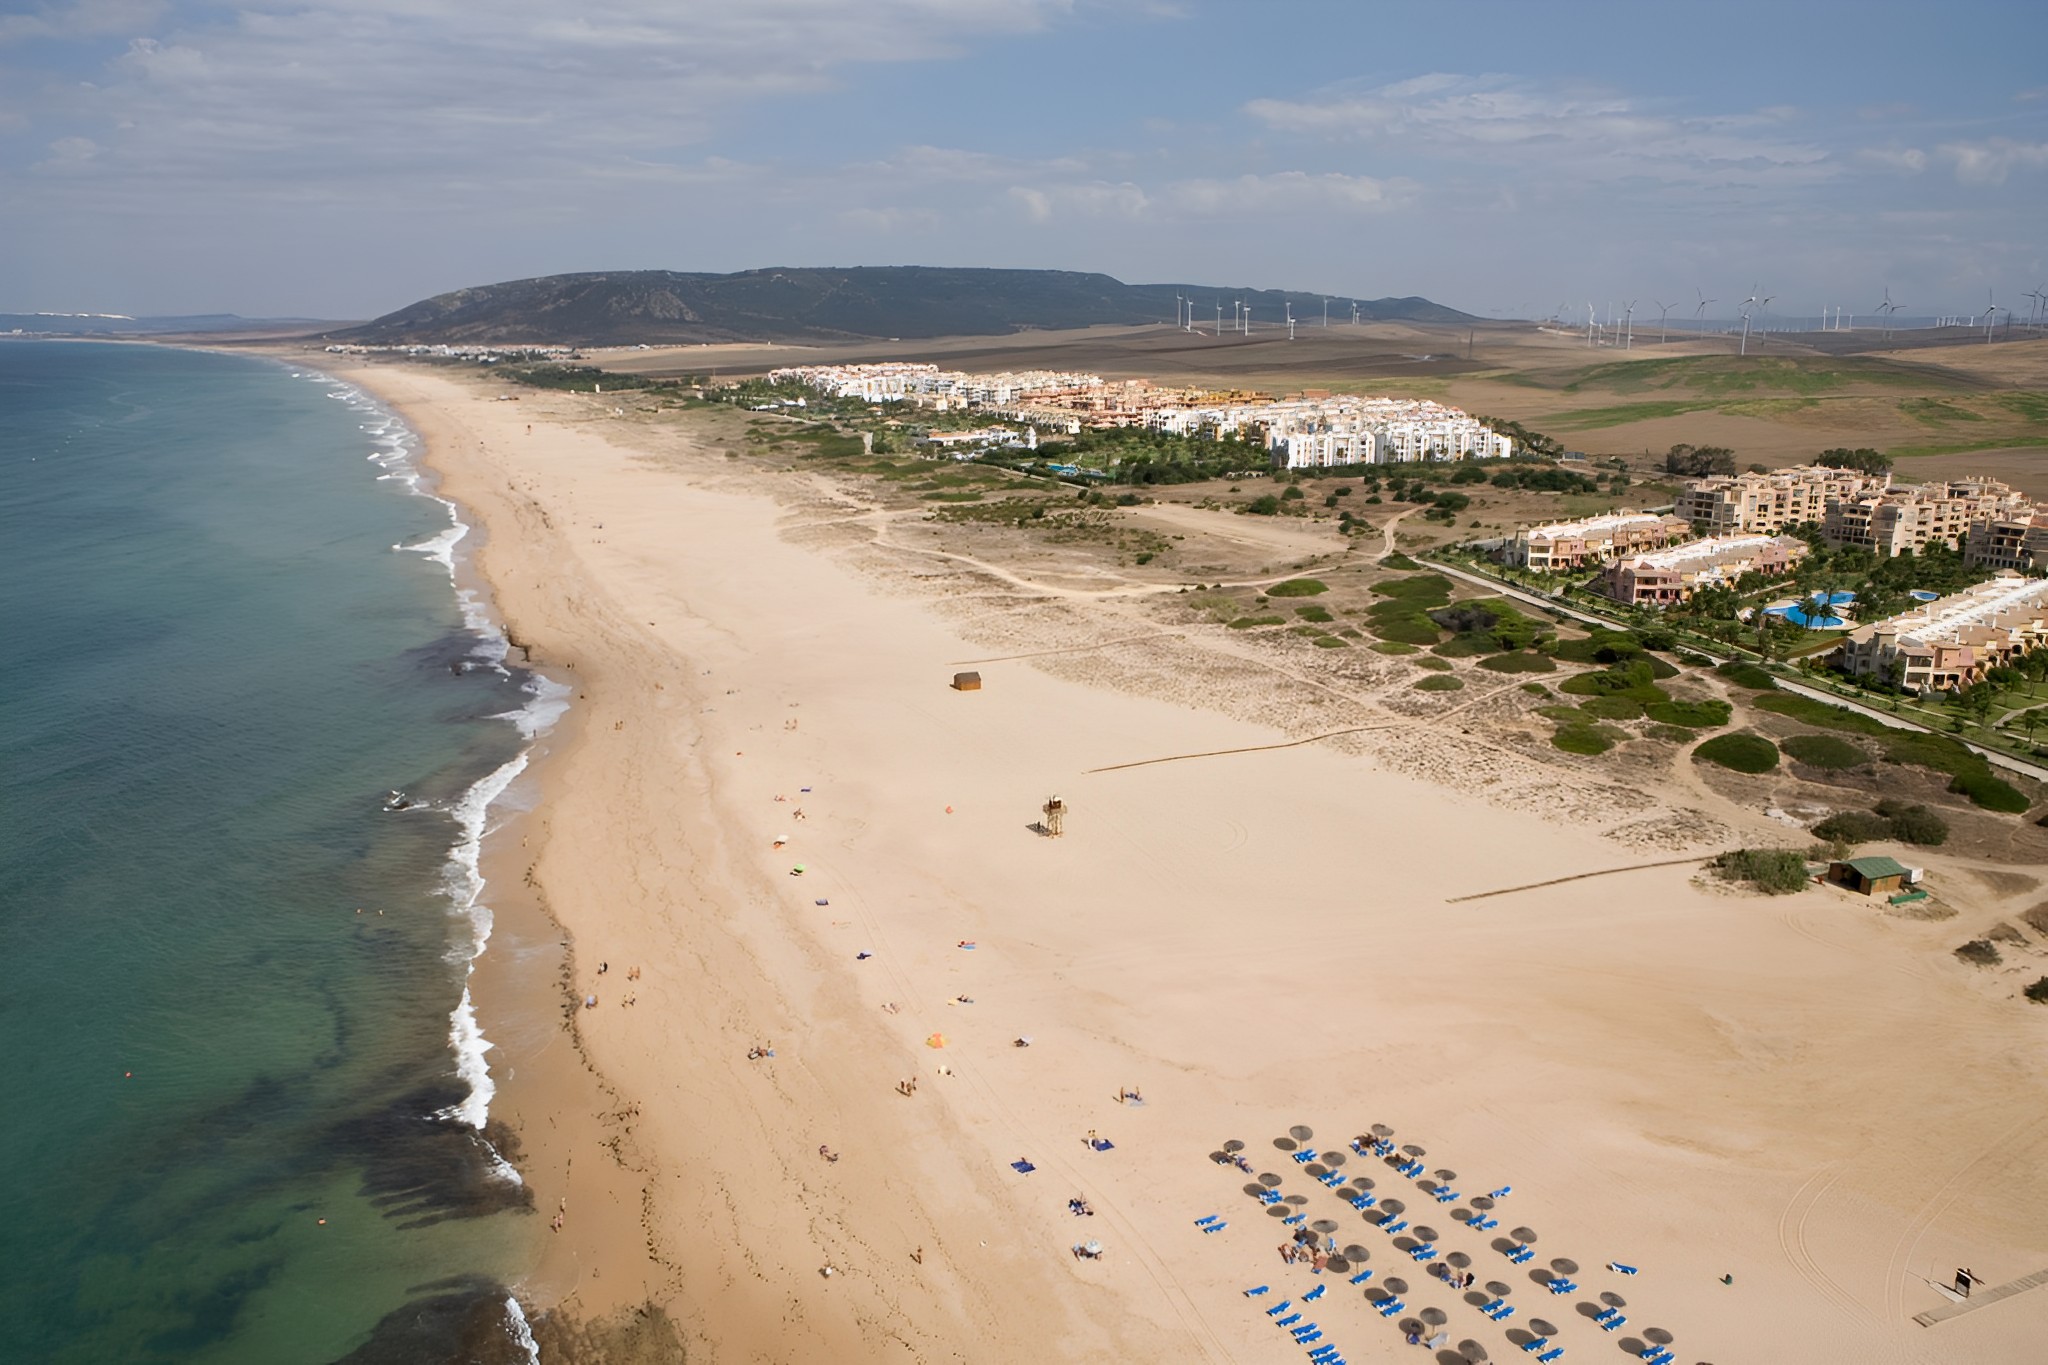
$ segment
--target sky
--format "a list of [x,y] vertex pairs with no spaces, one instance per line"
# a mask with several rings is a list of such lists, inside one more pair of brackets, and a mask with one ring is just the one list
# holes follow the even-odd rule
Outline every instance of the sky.
[[1888,290],[1907,315],[1983,312],[1988,292],[2026,314],[2048,271],[2048,3],[1793,0],[1298,2],[1291,0],[608,0],[603,6],[521,0],[0,0],[0,310],[362,318],[459,287],[565,271],[917,264],[1098,270],[1128,281],[1301,289],[1350,296],[1422,295],[1483,316],[1538,317],[1636,298],[1637,316],[1728,317],[1754,291],[1787,317],[1838,305],[1867,316]]

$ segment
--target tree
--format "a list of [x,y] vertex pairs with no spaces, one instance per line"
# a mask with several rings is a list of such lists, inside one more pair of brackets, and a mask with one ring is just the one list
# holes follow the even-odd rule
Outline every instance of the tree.
[[1823,467],[1852,470],[1874,476],[1888,472],[1894,463],[1891,457],[1871,448],[1831,448],[1820,453],[1815,459],[1815,463]]
[[1736,470],[1735,457],[1730,449],[1717,446],[1694,446],[1683,442],[1670,447],[1664,462],[1666,472],[1687,477],[1703,477],[1720,474],[1733,475]]

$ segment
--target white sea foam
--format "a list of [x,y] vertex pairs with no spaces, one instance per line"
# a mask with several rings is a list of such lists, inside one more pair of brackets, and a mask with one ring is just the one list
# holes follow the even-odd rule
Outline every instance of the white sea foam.
[[[426,482],[417,465],[418,438],[400,417],[363,391],[327,375],[295,372],[295,376],[326,385],[330,396],[355,410],[372,447],[366,458],[381,469],[377,479],[403,482],[411,493],[437,502],[446,512],[449,526],[431,537],[393,549],[423,554],[447,569],[464,626],[477,638],[472,654],[509,677],[505,662],[511,647],[482,593],[459,583],[456,551],[471,530],[454,501],[438,496]],[[443,870],[443,889],[453,909],[469,926],[468,942],[452,946],[449,957],[471,975],[490,938],[494,919],[483,897],[486,884],[480,870],[482,845],[489,831],[489,814],[529,763],[524,750],[473,785],[449,808],[459,832]],[[483,1129],[495,1091],[486,1056],[493,1046],[478,1023],[466,978],[460,1001],[450,1015],[450,1045],[456,1057],[456,1072],[469,1088],[466,1098],[435,1116]],[[517,709],[492,717],[509,721],[528,742],[547,732],[568,708],[570,688],[538,674],[530,674],[523,686],[530,699]],[[516,1335],[535,1363],[540,1356],[516,1301],[507,1300]],[[493,1173],[504,1179],[520,1183],[519,1173],[493,1151]]]
[[524,1351],[531,1365],[540,1365],[541,1359],[539,1350],[521,1306],[515,1297],[507,1296],[506,1307],[511,1333],[515,1341]]

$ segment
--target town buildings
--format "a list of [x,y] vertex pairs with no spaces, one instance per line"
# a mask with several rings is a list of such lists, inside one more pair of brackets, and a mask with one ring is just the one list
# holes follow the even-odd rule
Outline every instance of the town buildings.
[[[1692,481],[1677,495],[1673,512],[1709,534],[1773,534],[1804,524],[1815,524],[1831,548],[1855,547],[1889,558],[1904,552],[1920,553],[1936,542],[1955,550],[1977,539],[1974,528],[2031,517],[2033,509],[2026,497],[1994,479],[1961,479],[1910,484],[1896,483],[1889,474],[1874,476],[1853,471],[1804,466],[1770,472],[1711,477]],[[2048,564],[2048,535],[2031,550]],[[2000,568],[2026,565],[1986,559]],[[2009,544],[1998,553],[2020,553]]]
[[1570,571],[1597,564],[1604,565],[1624,555],[1660,548],[1692,535],[1690,524],[1680,516],[1625,512],[1522,528],[1503,548],[1502,557],[1505,564],[1541,572]]
[[2030,650],[2048,646],[2048,580],[2003,573],[1990,580],[1878,622],[1863,625],[1842,639],[1829,660],[1852,676],[1881,683],[1890,682],[1911,693],[1963,689],[1982,679],[1984,672]]
[[2048,569],[2048,514],[2029,509],[1988,517],[1972,524],[1966,545],[1965,562],[1971,565],[2006,570],[2029,571]]
[[794,367],[772,371],[770,381],[797,383],[836,397],[879,403],[901,402],[939,410],[976,409],[1072,434],[1084,427],[1139,427],[1194,438],[1246,440],[1262,450],[1273,467],[1290,469],[1507,457],[1514,442],[1461,411],[1427,400],[1342,395],[1314,390],[1283,398],[1245,391],[1211,391],[1154,385],[1142,380],[1107,381],[1092,374],[1046,371],[981,374],[940,370],[935,364],[893,363]]
[[1757,573],[1774,577],[1785,573],[1811,553],[1806,543],[1791,536],[1735,535],[1700,539],[1663,550],[1615,559],[1602,576],[1600,591],[1624,605],[1660,607],[1687,600],[1701,588],[1730,584],[1744,574]]

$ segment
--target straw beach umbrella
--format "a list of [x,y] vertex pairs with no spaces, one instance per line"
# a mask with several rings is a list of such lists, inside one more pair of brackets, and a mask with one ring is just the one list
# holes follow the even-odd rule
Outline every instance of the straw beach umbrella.
[[1298,1142],[1307,1142],[1313,1138],[1313,1130],[1306,1125],[1295,1125],[1288,1130],[1289,1136]]
[[1512,1229],[1510,1235],[1518,1241],[1525,1244],[1532,1243],[1538,1239],[1538,1234],[1532,1229],[1525,1227],[1517,1227]]
[[1242,1140],[1232,1139],[1224,1141],[1221,1148],[1227,1153],[1235,1154],[1244,1150],[1246,1145]]
[[1577,1262],[1568,1258],[1557,1258],[1550,1262],[1551,1268],[1560,1275],[1569,1276],[1579,1272],[1580,1267]]
[[1470,1362],[1476,1363],[1487,1361],[1489,1357],[1485,1347],[1475,1340],[1468,1339],[1459,1342],[1457,1346],[1458,1353]]
[[1559,1330],[1556,1325],[1546,1320],[1538,1318],[1532,1318],[1528,1320],[1527,1329],[1542,1337],[1551,1337],[1556,1335]]
[[1619,1308],[1625,1307],[1627,1302],[1625,1298],[1619,1294],[1611,1291],[1606,1291],[1599,1294],[1600,1301],[1610,1307]]

